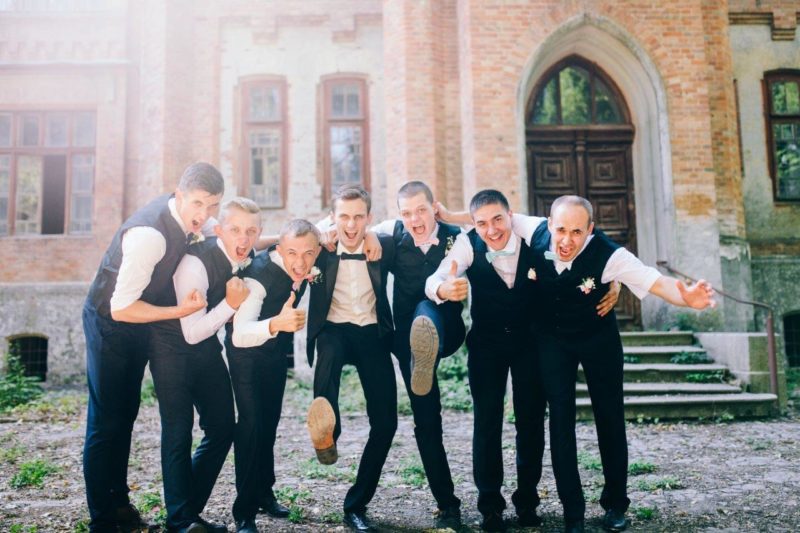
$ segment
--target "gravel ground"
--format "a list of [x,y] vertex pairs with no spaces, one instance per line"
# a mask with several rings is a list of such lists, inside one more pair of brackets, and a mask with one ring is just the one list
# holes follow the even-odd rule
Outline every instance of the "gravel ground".
[[[709,422],[628,424],[630,459],[644,472],[629,478],[631,531],[797,531],[800,527],[800,419],[797,414],[766,421],[737,420]],[[82,390],[51,391],[36,405],[4,416],[0,428],[0,531],[84,531],[87,518],[81,469],[85,401]],[[348,408],[339,445],[340,461],[330,468],[317,464],[305,430],[304,415],[311,392],[291,380],[276,445],[278,497],[293,505],[293,521],[273,519],[259,515],[257,523],[262,531],[345,531],[340,524],[342,499],[355,473],[357,458],[369,429],[357,391],[343,405]],[[411,416],[403,415],[380,485],[368,513],[378,527],[387,531],[417,531],[433,528],[435,504],[425,484],[415,444]],[[129,476],[132,500],[147,510],[147,517],[155,519],[160,508],[159,425],[157,406],[151,402],[142,407],[136,426]],[[477,531],[479,518],[471,472],[472,413],[445,411],[445,442],[464,515],[465,531]],[[599,530],[601,509],[597,501],[602,483],[593,424],[577,425],[582,477],[587,498],[587,531]],[[230,509],[235,493],[232,454],[225,466],[205,512],[208,519],[233,525]],[[539,487],[545,524],[541,531],[557,531],[562,527],[561,513],[547,451],[544,478]],[[43,478],[42,486],[17,487],[25,463],[38,459],[57,470]],[[504,433],[507,498],[515,488],[513,425],[507,422]],[[514,527],[513,509],[505,514]]]

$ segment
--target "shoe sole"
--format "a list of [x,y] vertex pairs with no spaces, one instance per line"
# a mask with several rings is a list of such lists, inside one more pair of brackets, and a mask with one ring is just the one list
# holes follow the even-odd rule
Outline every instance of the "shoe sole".
[[432,321],[427,316],[418,316],[412,323],[410,333],[411,365],[412,369],[411,382],[411,389],[413,393],[419,396],[427,395],[432,388],[434,367],[439,344],[438,334]]
[[335,443],[333,437],[335,427],[336,419],[334,411],[329,401],[323,397],[317,397],[312,402],[309,409],[307,417],[307,425],[310,437],[320,463],[328,465],[333,464],[338,460],[338,455]]

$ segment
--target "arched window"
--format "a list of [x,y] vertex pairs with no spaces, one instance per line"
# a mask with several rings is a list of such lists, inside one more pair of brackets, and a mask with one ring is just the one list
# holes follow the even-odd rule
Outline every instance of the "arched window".
[[784,315],[784,334],[785,346],[788,362],[789,367],[800,367],[800,310]]
[[37,377],[45,382],[48,367],[47,363],[48,349],[48,338],[42,335],[16,335],[8,338],[9,348],[9,352],[19,357],[19,359],[25,370],[25,375],[29,377]]
[[583,59],[572,56],[553,66],[543,77],[534,92],[533,104],[529,110],[529,124],[536,126],[579,126],[619,124],[629,123],[629,115],[617,88],[594,64]]
[[765,101],[765,115],[767,122],[768,148],[770,172],[773,181],[774,199],[780,201],[800,201],[800,71],[779,70],[765,73],[764,78],[766,96]]

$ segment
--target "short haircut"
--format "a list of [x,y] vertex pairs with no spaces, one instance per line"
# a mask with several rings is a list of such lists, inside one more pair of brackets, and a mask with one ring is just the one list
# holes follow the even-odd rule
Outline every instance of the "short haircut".
[[564,205],[579,206],[584,208],[588,215],[588,226],[593,222],[593,208],[590,202],[586,198],[575,195],[564,195],[555,199],[550,208],[550,217],[560,205]]
[[469,209],[471,215],[473,215],[476,210],[486,205],[493,204],[500,204],[507,212],[510,208],[507,198],[499,191],[492,189],[486,189],[480,191],[473,196],[470,202]]
[[222,176],[218,169],[209,163],[201,162],[197,162],[187,167],[184,171],[181,177],[178,185],[178,189],[183,192],[187,192],[195,190],[201,190],[213,195],[218,195],[224,193],[224,181]]
[[221,223],[225,221],[230,210],[234,209],[251,214],[258,214],[259,227],[261,224],[261,209],[253,200],[243,197],[236,197],[229,200],[222,205],[219,215],[219,222]]
[[420,181],[409,181],[399,188],[397,195],[398,199],[398,207],[400,198],[411,198],[421,193],[424,194],[428,202],[432,204],[433,202],[433,195],[431,189],[424,183]]
[[331,200],[331,210],[335,211],[337,206],[337,202],[341,200],[353,200],[360,199],[365,202],[367,209],[367,213],[369,214],[371,210],[371,199],[369,194],[362,186],[358,185],[347,184],[340,187],[333,193]]
[[291,220],[283,225],[279,234],[279,241],[281,241],[285,238],[302,237],[311,234],[319,244],[320,238],[320,233],[317,227],[307,220],[298,218]]

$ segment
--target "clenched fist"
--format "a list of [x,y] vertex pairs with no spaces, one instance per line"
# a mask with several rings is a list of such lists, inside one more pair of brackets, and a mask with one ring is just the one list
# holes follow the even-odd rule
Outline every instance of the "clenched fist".
[[233,309],[238,309],[242,302],[246,299],[249,294],[249,290],[241,278],[233,277],[226,283],[226,294],[225,298],[228,305]]
[[180,318],[187,316],[207,306],[207,303],[204,297],[200,295],[199,291],[195,289],[187,295],[179,305]]

